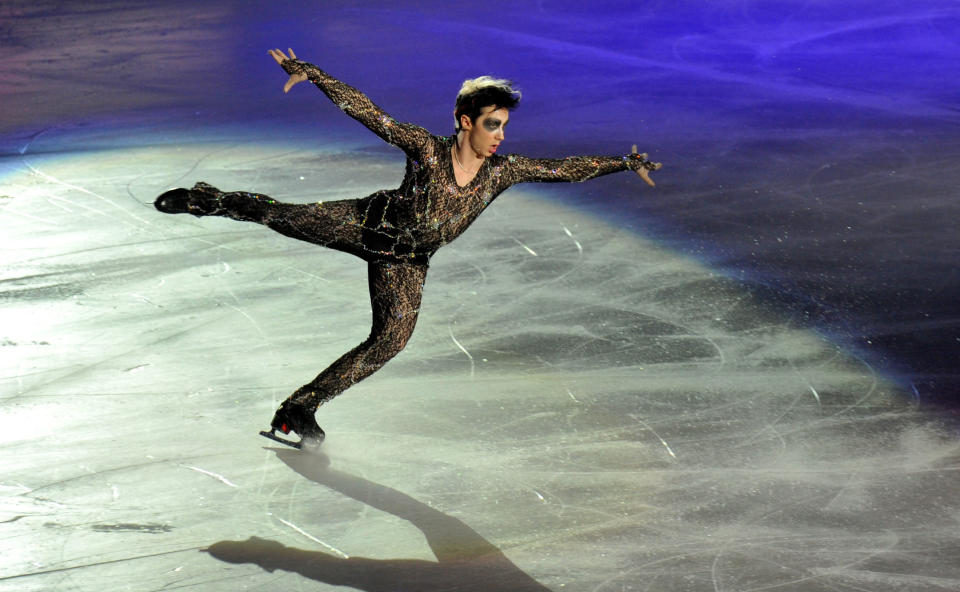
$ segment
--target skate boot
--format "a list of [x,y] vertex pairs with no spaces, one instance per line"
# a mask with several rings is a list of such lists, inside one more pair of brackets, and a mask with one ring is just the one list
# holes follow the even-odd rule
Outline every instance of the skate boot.
[[[311,447],[317,447],[324,441],[325,433],[315,421],[315,409],[288,400],[283,402],[276,412],[271,423],[271,428],[269,432],[263,431],[259,434],[274,440],[296,448]],[[276,430],[286,435],[293,431],[302,439],[296,442],[282,438],[276,435]]]
[[189,213],[197,217],[213,215],[218,215],[223,211],[220,202],[221,192],[211,185],[198,181],[192,189],[179,188],[168,191],[160,195],[154,202],[155,208],[160,211],[168,214]]

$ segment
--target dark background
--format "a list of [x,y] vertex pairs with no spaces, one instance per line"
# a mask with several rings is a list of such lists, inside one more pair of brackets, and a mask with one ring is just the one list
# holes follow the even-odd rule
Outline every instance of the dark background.
[[[181,144],[224,137],[310,146],[331,140],[403,158],[304,84],[286,96],[280,92],[285,76],[265,52],[270,47],[293,47],[300,57],[357,86],[398,119],[414,121],[439,134],[452,131],[452,101],[462,79],[488,73],[515,79],[525,94],[509,128],[507,151],[537,156],[627,152],[634,142],[665,165],[650,191],[629,175],[614,175],[590,183],[576,205],[672,247],[732,277],[901,384],[923,402],[957,409],[960,402],[960,291],[957,183],[960,165],[960,3],[922,0],[906,4],[890,0],[818,2],[744,0],[740,2],[484,2],[472,6],[447,2],[329,2],[244,3],[3,2],[0,13],[0,196],[3,176],[19,172],[21,155],[147,144]],[[555,199],[573,200],[570,187],[533,187]]]

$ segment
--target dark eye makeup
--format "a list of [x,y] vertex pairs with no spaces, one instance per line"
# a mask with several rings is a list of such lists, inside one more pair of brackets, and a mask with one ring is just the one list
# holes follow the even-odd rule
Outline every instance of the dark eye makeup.
[[499,119],[493,118],[484,119],[483,126],[486,130],[492,132],[500,128],[502,122]]

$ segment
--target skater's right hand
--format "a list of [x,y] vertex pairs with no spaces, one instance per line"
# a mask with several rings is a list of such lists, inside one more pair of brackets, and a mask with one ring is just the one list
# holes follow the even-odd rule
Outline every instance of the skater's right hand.
[[[282,64],[285,60],[293,60],[297,59],[292,48],[288,48],[289,52],[289,58],[281,49],[274,49],[268,50],[268,52],[278,64]],[[285,94],[296,84],[307,80],[306,74],[298,73],[300,74],[291,74],[284,86],[283,90]]]

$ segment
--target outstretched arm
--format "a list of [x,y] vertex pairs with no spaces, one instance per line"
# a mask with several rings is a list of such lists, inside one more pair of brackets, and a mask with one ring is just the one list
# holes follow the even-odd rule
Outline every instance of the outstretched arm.
[[538,159],[515,155],[508,155],[510,165],[509,174],[511,184],[526,182],[578,182],[620,171],[633,170],[651,186],[655,185],[649,176],[649,172],[659,169],[663,165],[647,160],[647,154],[637,154],[635,144],[631,153],[622,157],[604,156],[574,156],[561,159]]
[[284,88],[286,93],[294,84],[307,80],[313,83],[347,114],[357,120],[385,141],[399,147],[409,153],[414,152],[428,140],[430,134],[424,128],[411,124],[396,121],[357,89],[331,76],[316,66],[297,59],[291,48],[289,57],[280,50],[269,50],[270,54],[290,76]]

